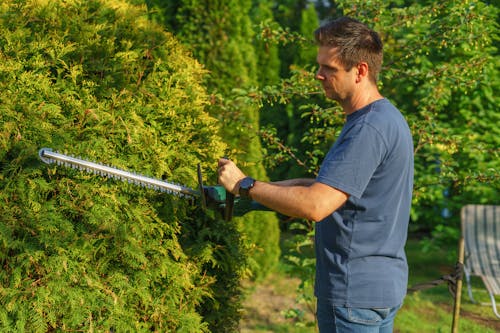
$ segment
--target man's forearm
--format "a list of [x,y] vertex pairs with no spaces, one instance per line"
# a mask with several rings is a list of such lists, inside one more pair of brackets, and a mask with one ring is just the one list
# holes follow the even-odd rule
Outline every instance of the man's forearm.
[[[300,178],[298,179],[286,180],[272,183],[257,181],[254,183],[252,188],[248,189],[248,194],[257,202],[271,209],[288,216],[303,218],[315,221],[320,221],[344,204],[349,196],[345,193],[330,186],[317,182],[313,179]],[[232,161],[225,159],[220,159],[218,165],[219,181],[226,189],[235,195],[239,193],[240,187],[240,183],[246,176]]]
[[284,181],[287,186],[279,185],[272,183],[257,181],[254,186],[249,192],[252,199],[271,209],[288,216],[302,218],[315,221],[320,221],[339,207],[344,204],[348,197],[345,193],[334,189],[326,185],[312,181],[302,182],[308,185],[290,185],[293,181],[290,182]]
[[297,178],[295,179],[291,179],[279,181],[271,182],[271,184],[282,186],[308,186],[312,185],[315,181],[315,179],[311,178]]

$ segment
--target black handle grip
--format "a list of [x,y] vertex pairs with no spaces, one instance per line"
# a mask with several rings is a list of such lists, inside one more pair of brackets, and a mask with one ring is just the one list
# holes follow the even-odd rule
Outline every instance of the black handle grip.
[[206,210],[207,206],[207,199],[203,184],[201,166],[199,162],[197,166],[198,185],[198,189],[200,193],[200,197],[201,205],[203,210]]
[[230,192],[226,191],[226,196],[224,213],[224,217],[225,221],[231,221],[233,215],[234,207],[235,195]]

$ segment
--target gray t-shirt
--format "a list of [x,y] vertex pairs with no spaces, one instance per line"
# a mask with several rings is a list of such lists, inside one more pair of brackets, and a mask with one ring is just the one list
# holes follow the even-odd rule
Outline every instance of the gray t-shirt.
[[349,115],[339,137],[325,157],[316,180],[349,194],[350,198],[344,205],[332,214],[316,224],[315,237],[316,259],[316,273],[315,294],[318,298],[327,300],[338,306],[369,308],[380,307],[393,307],[402,304],[407,288],[408,269],[404,248],[406,242],[413,185],[413,145],[410,130],[401,113],[386,99],[380,99]]

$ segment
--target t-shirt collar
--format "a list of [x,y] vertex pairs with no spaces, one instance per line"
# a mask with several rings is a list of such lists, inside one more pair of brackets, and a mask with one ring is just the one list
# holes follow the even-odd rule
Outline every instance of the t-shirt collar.
[[374,104],[385,100],[385,98],[381,99],[379,99],[361,108],[354,112],[349,114],[346,119],[348,123],[355,120],[369,112],[372,108]]

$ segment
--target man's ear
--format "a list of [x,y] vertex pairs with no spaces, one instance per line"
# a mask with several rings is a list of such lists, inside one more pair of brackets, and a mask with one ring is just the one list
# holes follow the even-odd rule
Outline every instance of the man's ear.
[[359,83],[362,79],[363,78],[368,78],[369,71],[369,67],[367,63],[365,62],[360,62],[356,67],[356,82]]

